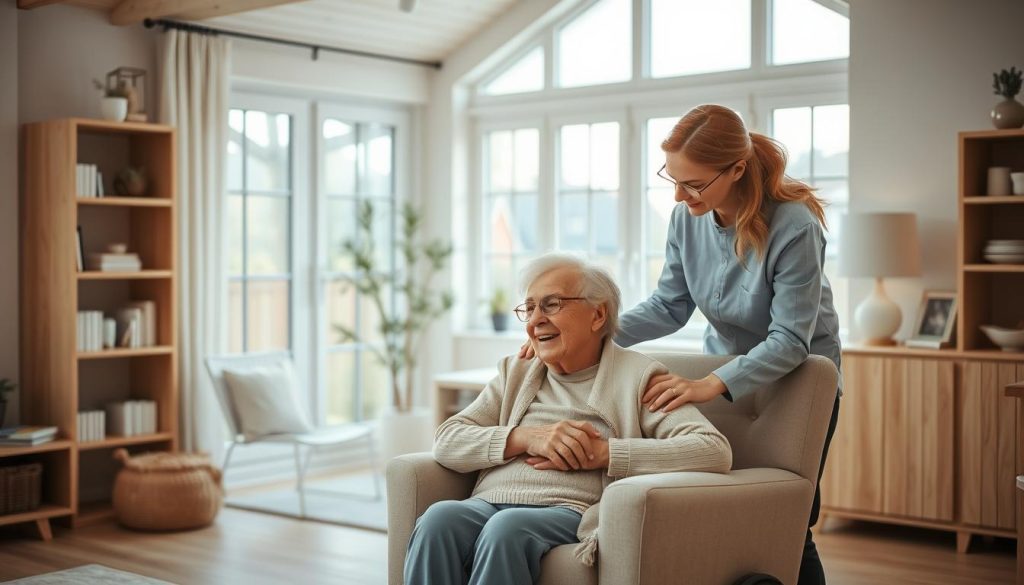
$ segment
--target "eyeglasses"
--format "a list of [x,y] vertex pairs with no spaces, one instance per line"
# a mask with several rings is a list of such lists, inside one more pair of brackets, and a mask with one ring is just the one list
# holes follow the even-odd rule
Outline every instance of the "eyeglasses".
[[556,314],[561,311],[563,304],[567,301],[574,301],[587,300],[582,297],[564,297],[553,295],[542,298],[539,304],[532,301],[528,301],[516,307],[514,311],[519,319],[523,322],[528,322],[535,309],[539,307],[541,312],[545,316],[551,316]]
[[701,199],[702,193],[707,189],[723,174],[740,161],[738,160],[724,168],[712,179],[702,187],[698,189],[688,184],[677,181],[665,173],[666,165],[662,166],[657,173],[658,176],[674,185],[676,189],[682,188],[694,198]]

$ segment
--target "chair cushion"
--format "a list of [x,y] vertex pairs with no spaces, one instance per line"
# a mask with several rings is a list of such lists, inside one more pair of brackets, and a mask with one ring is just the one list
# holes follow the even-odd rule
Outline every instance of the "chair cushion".
[[296,377],[289,361],[282,361],[276,364],[241,370],[224,369],[224,377],[239,419],[241,431],[247,440],[254,440],[264,436],[276,434],[299,434],[311,432],[314,428],[298,402],[296,391]]

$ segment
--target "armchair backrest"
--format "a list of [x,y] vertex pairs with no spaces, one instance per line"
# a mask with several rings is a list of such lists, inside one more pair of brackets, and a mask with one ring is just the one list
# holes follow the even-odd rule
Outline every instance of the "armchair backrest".
[[[838,386],[838,373],[834,364],[826,357],[811,355],[804,363],[782,378],[732,403],[721,397],[699,406],[700,411],[729,439],[733,452],[733,469],[763,467],[785,469],[815,482],[818,476],[823,446]],[[650,353],[650,357],[659,361],[674,373],[689,379],[702,378],[733,358],[729,356],[715,356],[674,353]]]
[[242,424],[227,385],[224,374],[224,370],[239,371],[247,371],[277,364],[292,359],[289,352],[267,352],[218,356],[210,356],[205,359],[207,370],[211,378],[214,391],[232,438],[238,438],[242,433]]

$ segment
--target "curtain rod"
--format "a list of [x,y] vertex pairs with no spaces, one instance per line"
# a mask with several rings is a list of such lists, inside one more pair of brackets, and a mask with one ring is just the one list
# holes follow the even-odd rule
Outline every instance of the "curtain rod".
[[152,19],[146,18],[143,25],[147,28],[152,28],[156,26],[162,26],[165,31],[171,29],[213,35],[220,35],[311,50],[311,56],[314,61],[318,59],[320,51],[326,51],[355,56],[370,58],[441,69],[442,65],[441,61],[427,61],[382,54],[322,45],[233,31],[212,28],[194,24],[162,19]]

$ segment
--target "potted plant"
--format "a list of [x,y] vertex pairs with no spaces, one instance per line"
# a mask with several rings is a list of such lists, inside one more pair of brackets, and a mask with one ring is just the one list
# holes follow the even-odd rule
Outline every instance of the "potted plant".
[[508,299],[504,289],[496,288],[489,302],[491,318],[494,331],[499,332],[507,331],[508,315],[509,308],[508,305]]
[[[413,405],[414,375],[423,335],[433,321],[447,312],[453,304],[451,291],[439,289],[432,281],[444,268],[453,251],[451,245],[438,239],[421,243],[422,213],[408,202],[403,206],[399,217],[400,233],[395,245],[403,265],[393,271],[378,265],[372,229],[375,211],[371,201],[363,201],[358,212],[356,237],[343,242],[343,254],[353,262],[354,274],[342,278],[351,286],[370,299],[379,319],[379,334],[384,338],[383,347],[368,346],[391,375],[391,410],[387,411],[380,422],[382,450],[385,457],[428,448],[432,435],[432,417],[429,410],[414,412]],[[346,325],[336,323],[333,328],[345,341],[361,341],[359,333]],[[396,307],[392,306],[384,296],[387,290],[396,292]]]
[[994,126],[999,129],[1019,128],[1024,126],[1024,105],[1014,99],[1021,89],[1023,72],[1012,67],[1009,71],[1004,69],[999,73],[993,73],[993,83],[994,93],[1001,96],[1005,99],[996,105],[991,112],[991,116]]
[[0,379],[0,427],[2,427],[5,419],[8,393],[12,392],[16,389],[16,385],[7,378]]
[[129,89],[126,83],[122,82],[115,87],[108,87],[98,80],[93,78],[93,85],[103,93],[101,104],[101,112],[103,119],[115,121],[124,121],[128,113]]

